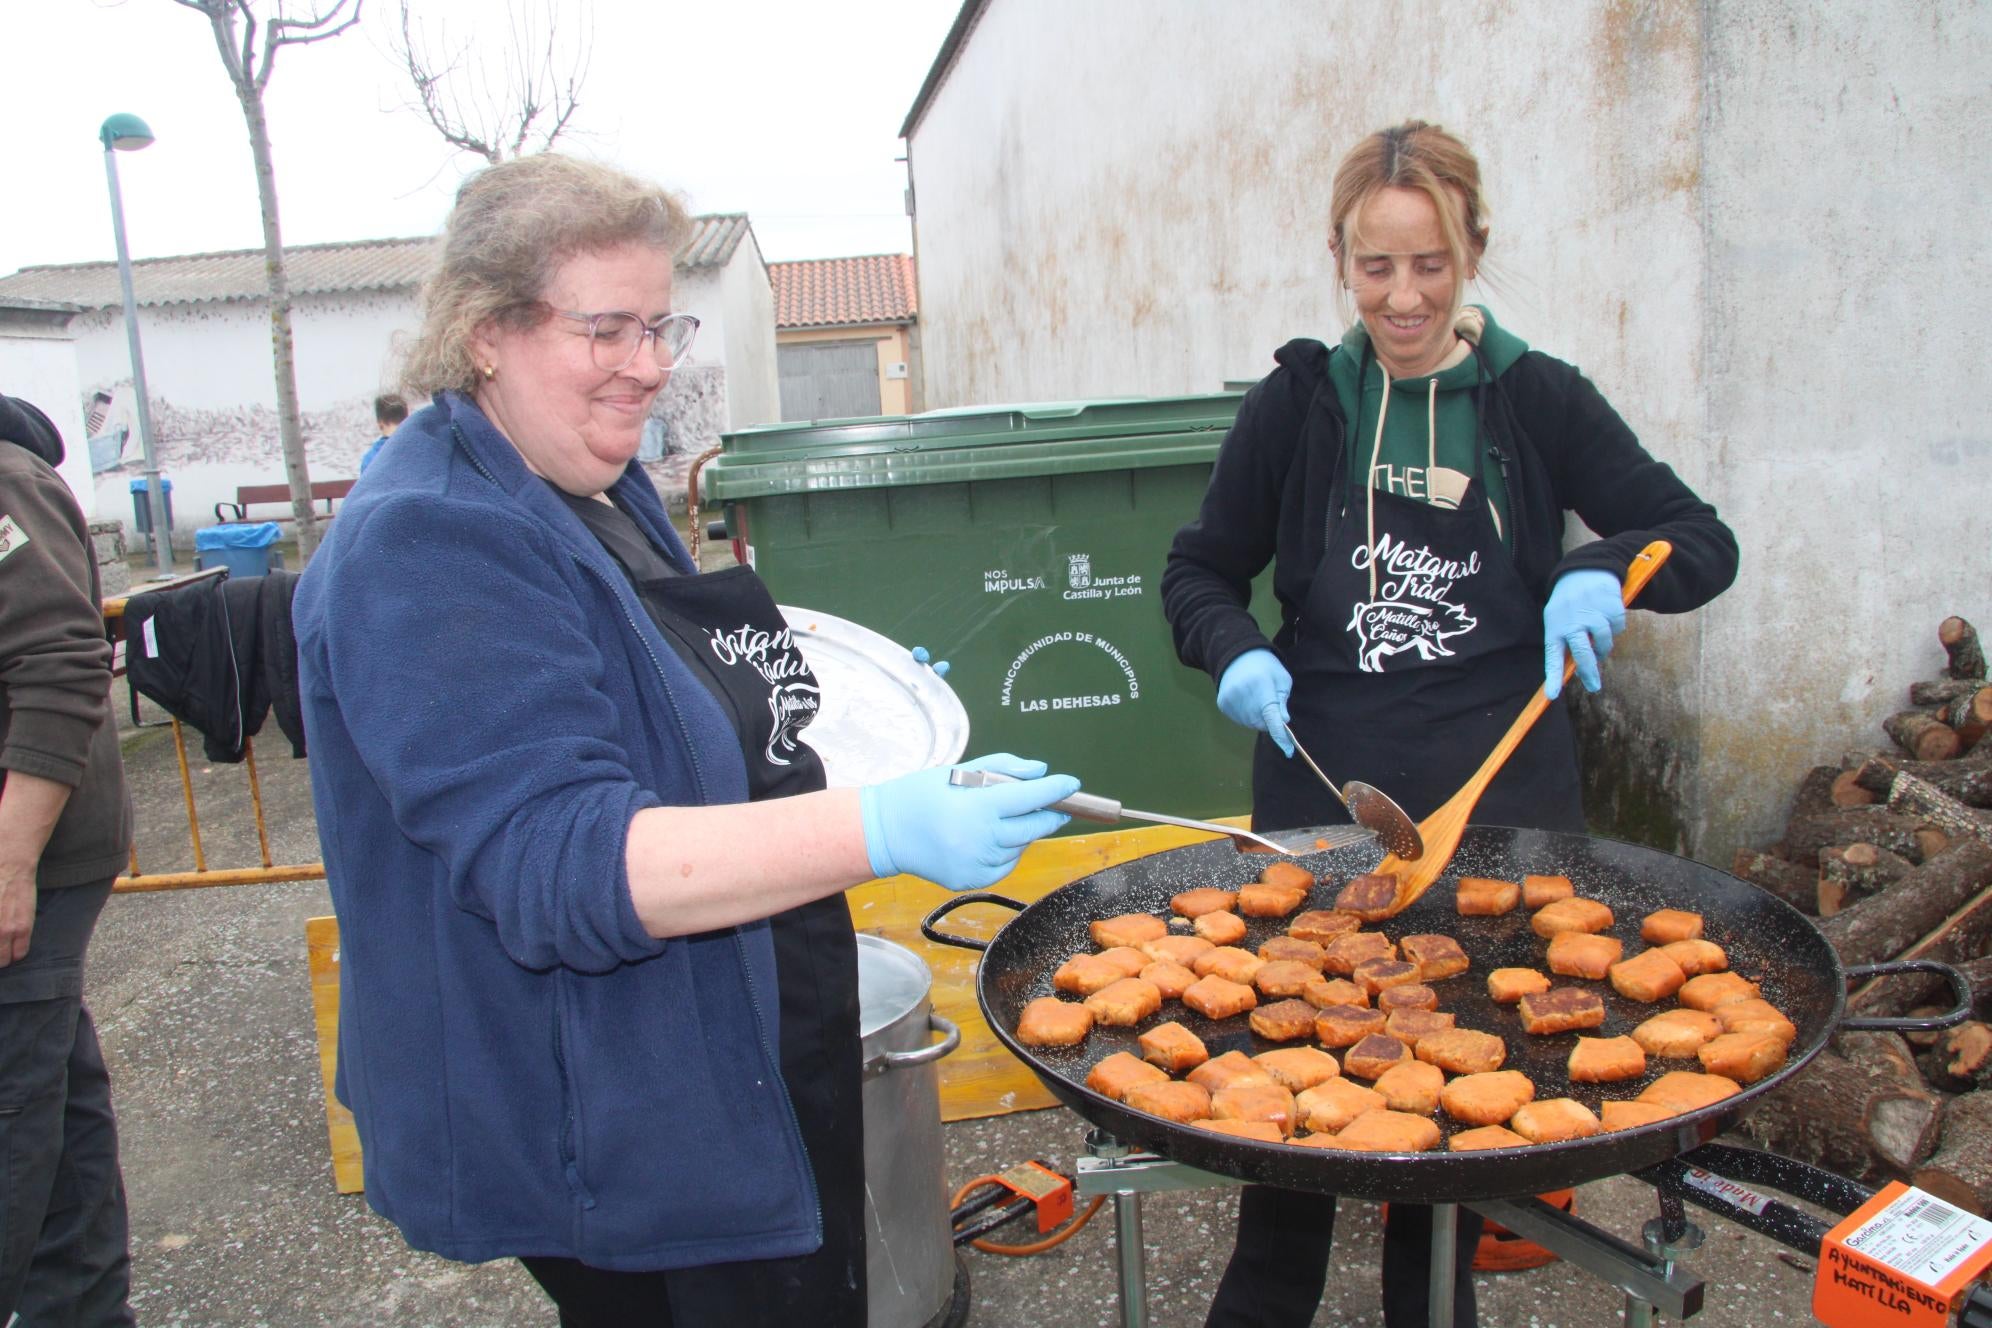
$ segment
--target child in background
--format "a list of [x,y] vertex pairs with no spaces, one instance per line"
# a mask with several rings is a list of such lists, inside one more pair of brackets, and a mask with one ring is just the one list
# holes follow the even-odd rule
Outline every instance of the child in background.
[[407,417],[409,411],[404,399],[400,394],[389,393],[376,397],[374,405],[375,415],[380,435],[367,449],[360,460],[359,468],[361,475],[374,460],[393,432]]

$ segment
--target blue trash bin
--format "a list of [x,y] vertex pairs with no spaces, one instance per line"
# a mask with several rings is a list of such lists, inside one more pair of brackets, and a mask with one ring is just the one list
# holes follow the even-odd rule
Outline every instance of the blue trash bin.
[[[130,480],[129,489],[132,496],[135,531],[143,538],[148,551],[151,547],[152,516],[147,478],[142,477]],[[169,540],[173,527],[172,496],[173,482],[168,478],[161,476],[160,481],[164,501],[166,530]]]
[[254,577],[267,575],[272,569],[273,547],[279,539],[279,525],[274,522],[228,523],[197,530],[194,537],[196,566],[203,569],[216,566],[227,566],[230,577]]

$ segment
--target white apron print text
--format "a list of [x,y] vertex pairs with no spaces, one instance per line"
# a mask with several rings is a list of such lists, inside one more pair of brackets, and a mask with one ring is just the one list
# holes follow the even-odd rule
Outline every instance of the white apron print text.
[[1345,629],[1355,634],[1360,670],[1373,673],[1384,672],[1388,658],[1414,651],[1422,663],[1455,654],[1446,644],[1450,638],[1471,632],[1478,624],[1464,603],[1453,602],[1452,594],[1462,581],[1480,572],[1482,564],[1477,550],[1463,560],[1442,558],[1423,545],[1412,549],[1385,532],[1370,545],[1359,545],[1351,551],[1351,565],[1361,574],[1376,568],[1375,599],[1357,601]]
[[711,649],[722,665],[735,668],[745,663],[771,685],[768,700],[771,725],[765,756],[771,764],[787,767],[798,746],[798,735],[816,716],[820,707],[820,691],[789,629],[772,632],[749,624],[728,630],[706,629]]

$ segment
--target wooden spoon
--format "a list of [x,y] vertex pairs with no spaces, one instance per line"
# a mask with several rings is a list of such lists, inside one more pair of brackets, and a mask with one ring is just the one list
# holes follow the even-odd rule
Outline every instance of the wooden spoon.
[[[1473,776],[1448,801],[1417,825],[1425,850],[1415,864],[1388,853],[1375,870],[1378,874],[1395,872],[1398,878],[1397,895],[1389,916],[1402,912],[1421,897],[1451,862],[1477,800],[1549,704],[1545,686],[1539,685],[1534,695]],[[1673,551],[1670,542],[1657,540],[1647,545],[1630,563],[1623,583],[1623,601],[1628,607]],[[1574,660],[1566,657],[1562,675],[1567,687],[1575,671]]]

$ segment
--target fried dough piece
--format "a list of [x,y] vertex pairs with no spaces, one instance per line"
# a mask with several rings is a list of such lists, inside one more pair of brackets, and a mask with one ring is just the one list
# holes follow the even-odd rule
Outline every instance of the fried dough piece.
[[1376,1152],[1408,1153],[1428,1151],[1440,1142],[1440,1129],[1430,1117],[1382,1109],[1367,1111],[1357,1117],[1335,1137],[1341,1146]]
[[1646,1067],[1645,1051],[1633,1037],[1593,1038],[1579,1036],[1567,1062],[1568,1077],[1572,1083],[1615,1082],[1644,1075]]
[[1337,1077],[1341,1073],[1336,1059],[1328,1053],[1312,1047],[1279,1048],[1250,1058],[1269,1073],[1274,1080],[1290,1091],[1298,1094]]
[[1137,977],[1127,977],[1085,998],[1084,1004],[1093,1014],[1096,1026],[1130,1027],[1158,1011],[1163,998],[1156,985]]
[[1245,939],[1248,929],[1244,919],[1234,912],[1226,911],[1214,911],[1198,915],[1193,921],[1194,934],[1216,946],[1231,946]]
[[1137,947],[1167,934],[1167,925],[1163,919],[1145,913],[1130,913],[1090,922],[1089,931],[1096,946],[1105,949],[1121,946]]
[[1302,962],[1291,960],[1274,960],[1263,964],[1253,976],[1252,984],[1262,996],[1276,999],[1299,997],[1310,982],[1320,980],[1320,974]]
[[1250,1013],[1249,1022],[1252,1032],[1270,1041],[1288,1042],[1310,1037],[1314,1032],[1316,1009],[1302,999],[1287,999],[1259,1006]]
[[1636,1101],[1657,1104],[1670,1108],[1676,1114],[1690,1112],[1722,1100],[1737,1093],[1740,1087],[1735,1081],[1721,1075],[1688,1071],[1671,1071],[1663,1075],[1636,1096]]
[[1404,960],[1385,958],[1377,958],[1361,962],[1352,970],[1351,978],[1373,997],[1388,988],[1418,983],[1420,978],[1419,966]]
[[1297,863],[1289,861],[1274,861],[1260,873],[1259,882],[1285,890],[1297,890],[1303,893],[1312,889],[1316,882],[1315,875]]
[[1727,1003],[1761,995],[1759,985],[1731,972],[1719,972],[1700,975],[1688,980],[1677,993],[1679,1003],[1684,1007],[1712,1012]]
[[1518,967],[1505,967],[1493,970],[1488,976],[1487,987],[1490,997],[1499,1004],[1513,1004],[1526,995],[1537,994],[1550,990],[1552,983],[1548,976],[1535,969]]
[[1422,981],[1429,982],[1443,979],[1467,971],[1471,963],[1457,940],[1450,936],[1441,934],[1415,934],[1402,937],[1399,942],[1399,948],[1406,960],[1419,966]]
[[1687,976],[1678,964],[1661,949],[1649,949],[1631,958],[1611,965],[1608,970],[1609,979],[1615,990],[1629,999],[1644,1003],[1653,1003],[1671,996],[1685,984]]
[[1172,896],[1170,903],[1172,911],[1179,916],[1194,919],[1208,913],[1233,910],[1236,902],[1236,891],[1212,887],[1199,887],[1183,891]]
[[1137,1035],[1143,1059],[1172,1075],[1182,1075],[1209,1060],[1208,1050],[1200,1038],[1180,1022],[1171,1019]]
[[[1597,980],[1605,978],[1613,965],[1619,961],[1623,951],[1623,944],[1617,938],[1572,930],[1558,933],[1552,937],[1547,950],[1546,963],[1553,974]],[[1558,901],[1565,903],[1582,901]]]
[[1325,957],[1323,947],[1316,942],[1299,939],[1290,935],[1272,936],[1259,947],[1258,957],[1269,962],[1285,961],[1305,964],[1317,974],[1321,972]]
[[1212,974],[1199,979],[1179,997],[1182,1003],[1197,1012],[1213,1019],[1228,1018],[1255,1008],[1258,1000],[1252,988]]
[[1382,1033],[1386,1024],[1386,1016],[1380,1011],[1351,1005],[1336,1005],[1317,1009],[1315,1021],[1316,1040],[1328,1048],[1352,1047],[1366,1037]]
[[1519,1108],[1534,1099],[1535,1089],[1532,1081],[1519,1071],[1502,1070],[1458,1076],[1447,1083],[1441,1091],[1439,1103],[1448,1115],[1470,1125],[1494,1125],[1508,1121]]
[[1211,942],[1200,937],[1187,935],[1166,935],[1138,947],[1154,961],[1166,961],[1189,967],[1197,956],[1215,947]]
[[1473,1074],[1498,1070],[1506,1059],[1505,1041],[1497,1035],[1473,1029],[1453,1028],[1432,1033],[1420,1038],[1415,1047],[1416,1057],[1453,1074]]
[[1384,1097],[1379,1093],[1345,1078],[1337,1077],[1303,1091],[1296,1097],[1296,1112],[1309,1129],[1327,1133],[1337,1132],[1364,1112],[1384,1107]]
[[1497,879],[1461,876],[1456,887],[1456,909],[1460,916],[1496,916],[1506,914],[1515,908],[1521,897],[1521,886],[1515,882]]
[[1240,1051],[1232,1050],[1208,1060],[1186,1075],[1187,1080],[1213,1093],[1236,1084],[1275,1082],[1269,1072]]
[[1728,966],[1726,953],[1721,946],[1704,939],[1675,941],[1659,948],[1676,962],[1690,978],[1703,974],[1724,971]]
[[1529,1140],[1497,1123],[1459,1132],[1449,1140],[1449,1149],[1454,1152],[1477,1151],[1513,1147],[1528,1146]]
[[1611,1131],[1634,1128],[1665,1119],[1677,1113],[1667,1106],[1656,1102],[1606,1100],[1601,1103],[1600,1120],[1603,1131]]
[[1697,1056],[1705,1071],[1745,1084],[1753,1083],[1780,1069],[1788,1058],[1789,1041],[1773,1032],[1729,1032],[1712,1039],[1698,1050]]
[[1597,1116],[1579,1102],[1569,1098],[1557,1098],[1531,1102],[1517,1110],[1509,1123],[1509,1127],[1532,1143],[1545,1144],[1592,1136],[1601,1132],[1602,1127]]
[[1283,1142],[1284,1136],[1278,1126],[1269,1122],[1220,1119],[1207,1119],[1188,1122],[1191,1127],[1214,1133],[1272,1143]]
[[1392,1067],[1376,1077],[1373,1088],[1385,1097],[1387,1107],[1391,1110],[1429,1116],[1436,1110],[1439,1094],[1446,1082],[1445,1074],[1435,1066],[1417,1061],[1407,1061]]
[[1293,1094],[1277,1082],[1233,1084],[1211,1094],[1211,1118],[1218,1120],[1231,1120],[1268,1123],[1278,1129],[1282,1139],[1296,1128],[1296,1112]]
[[1306,889],[1289,888],[1263,882],[1244,885],[1239,892],[1236,912],[1248,917],[1282,917],[1293,912],[1306,898]]
[[1339,910],[1307,910],[1296,915],[1289,924],[1288,933],[1293,937],[1323,945],[1339,936],[1359,930],[1363,921],[1354,914]]
[[1384,1032],[1414,1047],[1419,1039],[1429,1034],[1451,1029],[1457,1025],[1454,1013],[1420,1009],[1402,1009],[1389,1012]]
[[1082,1005],[1046,996],[1031,1000],[1020,1014],[1016,1035],[1018,1041],[1028,1046],[1047,1047],[1077,1045],[1087,1037],[1093,1025],[1093,1015]]
[[1354,877],[1337,893],[1334,905],[1335,909],[1352,913],[1366,922],[1380,921],[1394,911],[1397,892],[1397,877],[1395,873],[1365,873]]
[[1128,975],[1118,963],[1099,954],[1076,954],[1067,959],[1053,974],[1052,986],[1057,990],[1084,996],[1089,996]]
[[1373,959],[1383,958],[1394,959],[1398,957],[1396,946],[1380,932],[1353,932],[1337,938],[1324,947],[1324,973],[1348,977],[1358,964]]
[[1170,1077],[1164,1070],[1125,1051],[1118,1051],[1104,1058],[1092,1068],[1085,1080],[1087,1087],[1117,1101],[1123,1101],[1128,1090],[1139,1084],[1165,1082]]
[[1600,1026],[1606,1017],[1603,999],[1595,992],[1583,988],[1566,987],[1523,996],[1517,1004],[1524,1032],[1534,1035],[1547,1035]]
[[1382,1034],[1371,1034],[1365,1036],[1343,1053],[1342,1064],[1346,1073],[1373,1081],[1390,1068],[1411,1059],[1411,1050],[1401,1040]]
[[1302,997],[1318,1008],[1340,1005],[1366,1007],[1370,1004],[1368,994],[1357,984],[1345,978],[1329,978],[1318,976],[1305,985]]
[[1797,1027],[1778,1009],[1760,997],[1726,1003],[1712,1012],[1725,1033],[1769,1033],[1780,1037],[1788,1043],[1797,1037]]
[[1376,992],[1375,1007],[1391,1014],[1400,1010],[1436,1010],[1439,1003],[1438,994],[1430,987],[1421,982],[1388,987]]
[[1646,915],[1641,924],[1641,938],[1651,945],[1662,946],[1675,942],[1702,938],[1704,931],[1704,920],[1701,914],[1677,909],[1662,909]]
[[1249,951],[1235,946],[1217,946],[1195,957],[1190,966],[1199,977],[1214,975],[1236,983],[1249,985],[1265,962]]
[[1709,1012],[1687,1009],[1673,1009],[1656,1015],[1637,1026],[1630,1035],[1649,1056],[1666,1059],[1692,1059],[1701,1047],[1723,1031],[1720,1021]]
[[1116,946],[1100,952],[1098,957],[1119,966],[1123,976],[1134,976],[1153,959],[1146,952],[1134,946]]
[[1596,933],[1604,931],[1614,925],[1614,915],[1608,906],[1596,900],[1574,897],[1551,902],[1535,913],[1530,924],[1537,935],[1547,938],[1566,932]]
[[1575,891],[1574,886],[1568,877],[1559,875],[1532,875],[1525,875],[1522,885],[1522,902],[1527,909],[1534,911],[1558,900],[1574,897]]
[[1124,1101],[1128,1107],[1180,1124],[1207,1118],[1210,1114],[1210,1094],[1200,1085],[1174,1080],[1136,1085],[1129,1090]]
[[1142,969],[1136,976],[1154,984],[1165,1000],[1178,999],[1198,980],[1195,972],[1181,964],[1165,960],[1151,963]]

